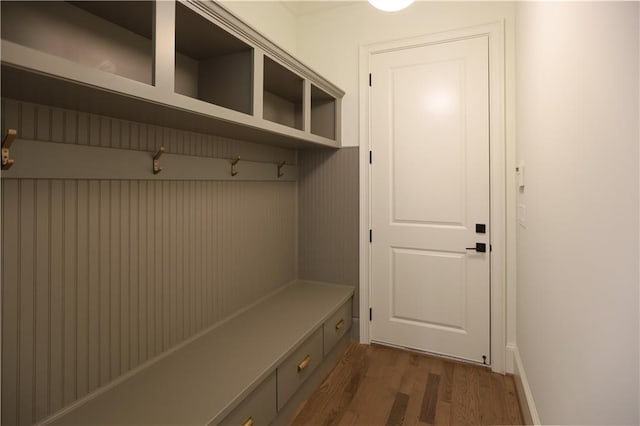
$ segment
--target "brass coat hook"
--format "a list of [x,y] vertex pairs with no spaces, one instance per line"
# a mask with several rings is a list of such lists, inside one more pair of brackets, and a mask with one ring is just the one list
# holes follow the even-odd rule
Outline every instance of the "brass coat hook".
[[236,159],[231,161],[231,176],[235,176],[239,173],[238,172],[235,167],[240,160],[240,156],[239,155]]
[[284,173],[282,171],[283,166],[287,163],[286,162],[285,160],[277,165],[277,177],[279,178],[283,176],[284,176]]
[[8,170],[16,161],[10,158],[10,148],[14,141],[17,135],[17,131],[14,129],[8,129],[7,133],[3,139],[1,149],[1,158],[2,156],[1,169],[4,170]]
[[153,158],[153,173],[156,174],[161,173],[162,169],[159,165],[159,160],[162,155],[165,151],[165,147],[160,147],[160,148]]

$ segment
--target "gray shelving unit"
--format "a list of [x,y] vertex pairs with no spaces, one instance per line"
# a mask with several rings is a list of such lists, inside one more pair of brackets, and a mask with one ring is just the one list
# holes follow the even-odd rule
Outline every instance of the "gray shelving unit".
[[[344,92],[233,15],[217,2],[189,0],[164,1],[46,2],[2,2],[2,96],[10,98],[143,122],[269,144],[299,147],[318,146],[340,148],[340,103]],[[332,131],[330,104],[334,106]],[[313,102],[312,85],[318,94]]]

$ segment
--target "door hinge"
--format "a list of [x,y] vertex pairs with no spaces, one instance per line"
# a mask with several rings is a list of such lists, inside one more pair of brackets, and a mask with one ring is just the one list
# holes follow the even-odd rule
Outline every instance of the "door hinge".
[[369,320],[372,321],[372,308],[370,308],[369,311]]
[[372,229],[370,229],[369,232],[369,240],[371,244],[372,241]]
[[369,73],[369,85],[371,88],[372,84],[372,75],[373,74]]
[[372,152],[370,149],[369,154],[369,163],[372,164]]

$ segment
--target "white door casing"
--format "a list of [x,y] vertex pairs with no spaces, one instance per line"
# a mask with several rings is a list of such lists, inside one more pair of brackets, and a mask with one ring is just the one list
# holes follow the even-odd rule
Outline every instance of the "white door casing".
[[[505,243],[504,72],[503,22],[490,24],[414,38],[362,47],[360,52],[361,218],[360,318],[369,317],[370,297],[375,298],[376,275],[393,278],[397,284],[387,304],[388,312],[380,312],[376,303],[374,314],[374,327],[368,320],[360,323],[361,342],[384,341],[385,332],[397,340],[389,343],[437,352],[481,362],[484,354],[495,372],[504,372],[505,362],[504,249]],[[388,165],[381,161],[388,153],[379,151],[375,136],[392,131],[372,128],[376,105],[370,101],[369,72],[384,65],[380,59],[407,56],[406,51],[429,47],[432,54],[445,55],[439,59],[428,58],[420,65],[411,62],[395,67],[391,73],[392,86],[385,88],[385,95],[404,96],[416,91],[415,83],[406,83],[419,74],[441,75],[436,87],[423,82],[422,91],[456,86],[465,47],[468,43],[484,45],[484,66],[481,60],[475,65],[485,70],[485,103],[488,94],[489,116],[488,131],[477,128],[478,124],[468,120],[467,129],[488,135],[491,146],[478,156],[484,155],[483,171],[471,170],[471,174],[484,174],[485,192],[475,187],[476,180],[461,177],[459,152],[450,145],[414,144],[410,137],[388,156]],[[442,90],[440,95],[401,111],[395,111],[393,132],[402,137],[402,125],[412,121],[425,131],[424,118],[415,117],[418,107],[433,111],[447,107],[451,101]],[[374,167],[389,167],[379,175],[393,176],[385,190],[387,195],[371,197],[370,186],[380,187],[369,166],[369,149],[374,144]],[[395,326],[407,324],[418,330],[428,328],[433,338],[445,351],[415,344],[415,330],[407,333]],[[437,198],[435,186],[419,184],[439,179],[446,193],[465,193],[471,198],[467,201],[457,197]],[[388,229],[374,226],[374,245],[369,245],[369,230],[379,211],[385,212]],[[467,253],[461,249],[472,246],[477,241],[488,245],[486,254]],[[462,303],[484,298],[483,312],[468,311]],[[471,211],[461,214],[467,202],[477,203],[474,197],[482,200],[476,210],[486,218],[470,217],[478,214]],[[406,185],[412,192],[421,191],[420,198],[394,192],[394,188]],[[469,331],[480,337],[476,343],[459,343]],[[487,235],[475,234],[475,223],[487,223]],[[445,153],[445,158],[432,162],[429,151]],[[394,228],[400,231],[393,242],[384,233]],[[376,320],[381,317],[393,318],[379,329]],[[431,247],[415,244],[417,238],[430,241]],[[376,250],[376,243],[389,242],[385,250]],[[431,141],[439,130],[431,122]],[[430,286],[414,278],[429,276]],[[437,298],[413,297],[421,294],[438,294]],[[442,48],[447,42],[451,48],[449,58]],[[374,88],[381,82],[376,70],[374,74]],[[409,170],[418,170],[418,179],[413,178]],[[468,92],[470,81],[460,86]],[[489,244],[494,245],[489,264]],[[458,285],[442,286],[443,282],[454,282]],[[488,93],[486,86],[487,76],[490,83]],[[466,354],[460,347],[471,348]],[[471,276],[471,281],[464,280],[464,276]]]

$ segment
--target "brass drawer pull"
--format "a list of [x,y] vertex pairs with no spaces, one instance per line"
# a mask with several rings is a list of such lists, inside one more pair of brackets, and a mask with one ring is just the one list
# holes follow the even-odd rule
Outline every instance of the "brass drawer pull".
[[243,424],[243,426],[253,426],[254,424],[252,417],[249,417]]
[[335,326],[336,331],[340,330],[341,329],[345,326],[345,322],[344,319],[341,319]]
[[308,355],[297,365],[297,369],[299,373],[300,372],[310,365],[311,359],[310,355]]

